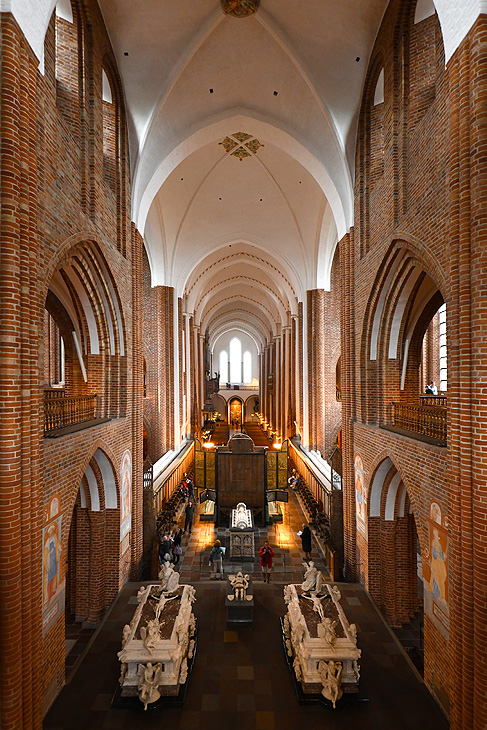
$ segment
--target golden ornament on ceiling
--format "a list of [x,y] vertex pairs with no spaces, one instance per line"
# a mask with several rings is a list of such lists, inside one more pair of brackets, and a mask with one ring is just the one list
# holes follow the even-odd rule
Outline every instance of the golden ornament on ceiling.
[[227,15],[232,15],[236,17],[246,17],[254,14],[258,9],[260,4],[260,0],[221,0],[222,11]]
[[[251,157],[257,153],[260,148],[265,146],[260,141],[248,133],[242,132],[238,132],[226,137],[220,142],[218,144],[224,147],[226,153],[230,152],[234,156],[242,161],[245,158]],[[240,145],[237,143],[244,143],[245,146]]]

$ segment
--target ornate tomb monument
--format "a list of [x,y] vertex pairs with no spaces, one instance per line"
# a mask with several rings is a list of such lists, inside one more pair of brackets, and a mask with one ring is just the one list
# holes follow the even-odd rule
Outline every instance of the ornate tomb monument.
[[311,562],[307,567],[304,581],[301,585],[291,584],[284,588],[284,599],[287,606],[287,612],[282,622],[283,636],[289,663],[293,669],[296,680],[304,695],[316,695],[316,699],[325,698],[334,706],[344,693],[357,693],[359,689],[360,668],[358,663],[362,652],[357,646],[357,632],[355,624],[349,624],[340,602],[341,595],[338,588],[324,582],[322,575]]
[[254,601],[253,597],[252,578],[248,575],[240,571],[235,574],[227,576],[226,598],[225,603],[227,610],[227,622],[248,624],[252,623],[252,617]]
[[245,503],[240,502],[234,510],[233,508],[231,514],[230,537],[230,560],[255,561],[255,548],[254,529],[252,511],[248,509]]
[[146,709],[162,697],[174,697],[180,694],[183,686],[186,682],[190,665],[194,656],[196,644],[196,620],[192,611],[192,605],[195,600],[195,589],[189,585],[179,586],[179,573],[174,571],[170,564],[166,562],[160,573],[161,584],[151,584],[140,589],[137,597],[138,604],[131,622],[124,627],[122,641],[122,648],[118,655],[121,663],[120,694],[122,698],[138,697]]

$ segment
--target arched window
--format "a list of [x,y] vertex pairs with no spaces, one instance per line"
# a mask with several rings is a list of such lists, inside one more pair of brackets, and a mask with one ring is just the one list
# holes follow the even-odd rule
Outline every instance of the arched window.
[[219,360],[220,382],[228,383],[228,355],[226,351],[221,351]]
[[240,384],[242,381],[242,363],[241,344],[240,339],[234,337],[230,342],[230,382],[234,384]]
[[77,18],[73,13],[70,0],[59,0],[55,9],[55,70],[57,103],[64,117],[69,123],[70,129],[73,134],[79,131],[80,104],[79,95],[79,63]]
[[250,351],[245,351],[243,355],[243,382],[248,384],[252,382],[252,357]]
[[440,374],[439,391],[447,393],[447,319],[446,304],[444,303],[440,308],[438,312],[439,318],[439,350],[440,348],[439,356]]
[[104,69],[102,71],[102,90],[103,98],[102,102],[103,110],[103,165],[104,179],[105,183],[115,195],[117,191],[117,131],[116,106],[112,91],[112,87],[108,76]]

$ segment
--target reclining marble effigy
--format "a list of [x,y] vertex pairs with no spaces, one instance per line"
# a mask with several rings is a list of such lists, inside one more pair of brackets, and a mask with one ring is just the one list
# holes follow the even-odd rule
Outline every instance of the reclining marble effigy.
[[343,693],[355,693],[359,691],[360,668],[358,663],[362,652],[357,646],[357,630],[355,624],[349,624],[340,602],[341,595],[337,587],[325,583],[320,573],[311,562],[306,568],[305,578],[302,584],[289,584],[284,589],[284,599],[287,606],[287,612],[283,620],[283,632],[286,650],[296,678],[300,685],[303,693],[324,697],[335,707],[337,701],[341,698]]
[[131,622],[123,627],[122,648],[118,655],[121,665],[120,684],[122,697],[138,697],[144,705],[144,709],[164,696],[178,695],[188,676],[188,661],[194,657],[196,638],[196,622],[192,609],[195,598],[195,588],[189,585],[179,586],[179,575],[167,564],[160,572],[161,584],[151,584],[140,589],[137,595],[138,604]]

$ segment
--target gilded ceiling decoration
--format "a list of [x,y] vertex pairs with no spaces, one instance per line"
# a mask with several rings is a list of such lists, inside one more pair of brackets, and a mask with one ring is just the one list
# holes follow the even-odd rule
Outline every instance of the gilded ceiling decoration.
[[[245,157],[251,157],[256,154],[260,147],[265,146],[257,139],[252,137],[252,135],[244,132],[238,132],[226,137],[220,143],[228,154],[228,152],[242,161]],[[245,146],[241,146],[243,142]]]
[[260,4],[260,0],[221,0],[221,4],[223,12],[228,15],[232,15],[236,17],[246,17],[254,14],[258,9]]

